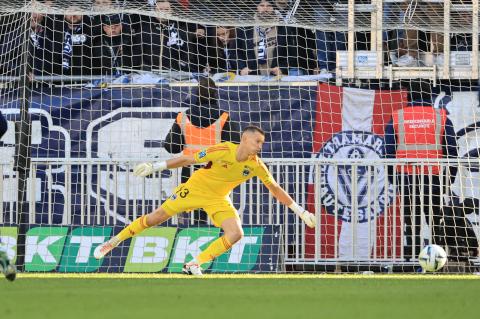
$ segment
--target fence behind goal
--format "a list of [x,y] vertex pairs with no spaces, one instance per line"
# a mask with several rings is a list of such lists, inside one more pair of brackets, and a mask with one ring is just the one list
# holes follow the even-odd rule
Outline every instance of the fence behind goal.
[[[90,272],[180,272],[183,265],[220,234],[201,211],[178,215],[162,227],[150,229],[124,244],[105,260],[95,261],[92,249],[135,219],[159,206],[181,180],[179,171],[167,171],[142,179],[133,176],[132,167],[142,161],[165,160],[184,146],[164,141],[180,112],[200,112],[200,122],[212,123],[221,112],[228,112],[230,124],[240,130],[249,124],[260,125],[268,135],[261,154],[276,179],[298,203],[316,214],[318,227],[312,231],[270,195],[256,178],[234,190],[231,196],[245,227],[245,237],[228,253],[203,268],[213,272],[360,271],[418,271],[418,251],[429,242],[444,246],[449,256],[448,272],[478,271],[479,206],[478,145],[478,0],[466,1],[249,1],[56,1],[0,1],[0,105],[9,128],[1,140],[0,247],[26,271]],[[455,156],[437,160],[390,160],[387,128],[397,110],[420,105],[446,110],[455,135],[448,142],[455,141]],[[202,110],[198,81],[207,75],[214,79],[218,89],[218,103],[209,100]]]
[[[259,179],[252,179],[231,195],[246,231],[246,236],[227,257],[208,266],[210,272],[234,272],[255,271],[278,272],[291,268],[297,271],[348,269],[373,269],[377,271],[414,271],[417,264],[416,256],[423,242],[430,242],[434,236],[438,236],[449,253],[462,260],[475,254],[469,245],[480,232],[477,213],[467,214],[468,222],[474,225],[470,234],[460,216],[456,219],[447,212],[445,216],[455,222],[434,226],[433,221],[434,208],[430,202],[426,210],[419,209],[421,224],[406,233],[402,232],[406,215],[400,194],[383,191],[390,186],[384,175],[392,161],[354,161],[268,160],[267,164],[280,185],[296,194],[307,194],[306,201],[299,196],[295,199],[304,206],[313,197],[312,208],[317,212],[317,229],[309,230],[284,207],[279,205],[270,194],[261,188]],[[59,214],[54,192],[50,184],[41,195],[42,203],[35,198],[39,193],[37,183],[30,183],[28,200],[30,228],[27,232],[27,249],[26,270],[60,270],[71,272],[99,270],[113,272],[123,271],[146,272],[158,271],[171,272],[180,271],[179,266],[188,256],[213,239],[218,230],[208,221],[195,220],[192,213],[176,216],[162,229],[151,230],[126,243],[122,249],[101,263],[93,260],[90,250],[103,241],[126,220],[133,219],[159,205],[170,187],[159,174],[149,179],[135,177],[131,173],[132,162],[108,161],[47,161],[35,160],[32,165],[30,180],[43,179],[46,173],[47,183],[51,183],[51,173],[60,167],[64,167],[65,191],[72,194],[72,188],[77,190],[75,196],[65,197],[60,223],[55,222],[54,214]],[[338,182],[330,196],[335,209],[330,219],[328,209],[322,202],[329,179],[324,173],[329,171],[333,179],[341,181],[350,170],[354,179],[345,184]],[[3,226],[2,240],[6,251],[13,256],[16,240],[16,227]],[[8,226],[18,224],[18,215],[14,211],[14,202],[7,199],[1,203],[6,206],[6,213],[0,216],[0,221]],[[404,244],[408,235],[418,240],[413,256],[406,252]],[[8,187],[9,183],[2,183],[1,193],[13,199],[15,190]],[[434,178],[431,174],[419,174],[420,189],[430,189],[422,181]],[[12,172],[12,167],[5,163],[1,168],[5,176]],[[456,163],[460,170],[467,170],[471,162]],[[343,187],[352,189],[347,197],[338,190]],[[447,186],[442,185],[440,197],[447,196]],[[310,188],[300,181],[310,175]],[[341,205],[353,207],[351,211],[339,210]],[[418,198],[436,195],[419,192]],[[429,166],[424,162],[416,162],[418,166]],[[401,171],[405,165],[394,163]],[[447,210],[450,202],[440,204]],[[179,179],[178,174],[173,174],[172,179]],[[377,185],[378,180],[382,180],[384,185]]]

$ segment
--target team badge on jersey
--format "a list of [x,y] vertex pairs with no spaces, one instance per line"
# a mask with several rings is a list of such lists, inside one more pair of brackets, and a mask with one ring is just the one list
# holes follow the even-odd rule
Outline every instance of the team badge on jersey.
[[247,167],[249,166],[244,166],[243,175],[244,176],[248,176],[250,173],[252,169],[253,168]]
[[198,157],[200,159],[206,156],[206,150],[201,150],[203,151],[199,152]]

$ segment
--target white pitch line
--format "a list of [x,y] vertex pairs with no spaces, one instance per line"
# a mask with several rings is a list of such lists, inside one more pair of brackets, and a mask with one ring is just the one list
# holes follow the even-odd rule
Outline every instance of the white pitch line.
[[375,274],[371,275],[353,274],[206,274],[201,277],[196,277],[179,274],[155,273],[140,274],[138,273],[133,274],[121,273],[20,273],[17,278],[47,279],[54,279],[58,278],[71,279],[188,279],[192,278],[199,279],[341,279],[390,279],[413,280],[480,280],[480,276],[475,274],[465,275],[439,274]]

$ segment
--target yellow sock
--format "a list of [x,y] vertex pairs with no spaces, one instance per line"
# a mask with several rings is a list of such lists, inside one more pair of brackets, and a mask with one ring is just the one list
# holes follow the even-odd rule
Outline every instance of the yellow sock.
[[146,219],[146,215],[145,215],[138,218],[129,225],[123,229],[120,233],[115,236],[120,242],[132,237],[143,231],[145,229],[149,227],[151,227],[147,225]]
[[213,242],[203,251],[196,257],[196,259],[200,265],[211,261],[215,258],[221,255],[227,251],[232,247],[232,245],[224,235]]

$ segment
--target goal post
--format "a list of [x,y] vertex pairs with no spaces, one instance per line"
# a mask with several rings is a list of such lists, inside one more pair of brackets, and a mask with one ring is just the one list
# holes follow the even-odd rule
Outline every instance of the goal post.
[[[178,214],[161,226],[148,229],[123,243],[104,259],[95,260],[93,249],[141,216],[158,208],[198,167],[161,171],[144,178],[134,176],[133,169],[140,162],[162,161],[187,151],[189,145],[207,145],[223,141],[239,142],[242,129],[253,123],[267,132],[261,156],[274,178],[298,204],[316,215],[317,228],[311,230],[294,213],[274,199],[257,177],[235,188],[229,197],[243,224],[244,237],[226,253],[202,267],[209,273],[253,272],[415,272],[419,269],[418,254],[424,246],[435,243],[445,249],[449,259],[443,271],[453,272],[476,271],[480,265],[478,246],[480,235],[478,156],[478,0],[423,1],[369,0],[354,1],[256,0],[203,1],[149,0],[0,1],[0,110],[8,122],[8,130],[0,140],[0,248],[26,272],[180,272],[183,266],[223,233],[201,209]],[[426,138],[419,142],[412,136],[414,131]],[[205,134],[211,134],[208,143],[201,140]]]

